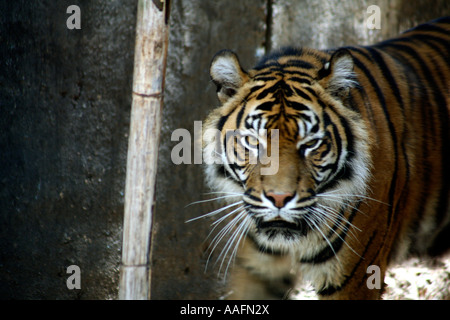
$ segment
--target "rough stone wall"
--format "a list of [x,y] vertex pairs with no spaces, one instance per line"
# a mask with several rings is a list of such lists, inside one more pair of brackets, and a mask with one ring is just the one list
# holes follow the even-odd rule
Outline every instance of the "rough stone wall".
[[[424,0],[351,0],[342,1],[336,0],[288,0],[280,1],[274,0],[272,4],[272,22],[270,26],[271,49],[288,45],[312,47],[319,49],[333,48],[348,45],[367,45],[393,37],[404,31],[417,25],[439,17],[448,15],[450,11],[450,2],[443,0],[430,1]],[[366,22],[374,12],[367,9],[374,4],[380,9],[380,29],[368,29]]]
[[264,46],[265,36],[265,1],[246,0],[230,5],[230,1],[212,1],[192,0],[190,1],[174,1],[171,9],[168,65],[166,75],[166,87],[160,150],[160,159],[158,165],[156,205],[152,279],[152,299],[181,299],[216,298],[221,294],[217,291],[222,286],[217,283],[217,270],[210,266],[205,272],[206,250],[209,244],[205,240],[209,232],[208,227],[212,220],[207,220],[185,223],[189,219],[196,217],[213,210],[214,206],[208,203],[188,205],[193,202],[207,199],[201,165],[189,164],[174,165],[171,160],[171,150],[179,141],[171,141],[172,132],[176,129],[183,128],[190,131],[192,144],[194,141],[194,122],[203,120],[211,108],[218,105],[214,85],[209,78],[209,65],[213,55],[222,48],[229,48],[240,53],[241,62],[249,66],[255,63],[255,50]]
[[[114,299],[117,294],[122,231],[124,182],[131,93],[136,5],[136,1],[0,1],[0,260],[0,299]],[[67,6],[77,3],[81,10],[81,30],[67,30]],[[81,290],[68,290],[66,268],[73,264],[81,268]]]
[[[17,0],[0,2],[0,211],[0,299],[116,299],[121,249],[125,172],[131,102],[131,88],[137,0],[22,1]],[[403,0],[362,1],[258,0],[232,1],[173,0],[170,21],[170,39],[158,174],[152,270],[152,298],[157,299],[206,299],[220,297],[223,287],[212,264],[204,273],[210,220],[184,223],[189,219],[213,210],[216,206],[209,203],[186,205],[207,198],[200,166],[192,164],[173,165],[170,151],[179,142],[170,140],[173,129],[184,128],[193,133],[194,121],[203,119],[217,103],[214,85],[210,82],[208,70],[211,58],[219,49],[228,48],[237,52],[243,65],[250,68],[267,49],[287,45],[298,45],[322,48],[361,43],[366,44],[388,37],[417,24],[450,13],[449,1]],[[380,30],[369,30],[364,27],[365,12],[369,4],[378,4],[381,10],[382,25]],[[66,267],[74,263],[81,268],[81,290],[68,290],[66,286]],[[66,29],[67,7],[73,4],[81,6],[82,30]]]

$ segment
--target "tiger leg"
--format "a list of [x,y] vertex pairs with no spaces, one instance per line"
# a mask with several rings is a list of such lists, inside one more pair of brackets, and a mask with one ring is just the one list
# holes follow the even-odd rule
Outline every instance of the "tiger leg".
[[[319,299],[324,300],[380,300],[384,287],[384,279],[388,264],[387,261],[388,251],[386,247],[379,247],[379,250],[363,253],[360,258],[353,255],[353,259],[346,259],[345,263],[341,270],[340,275],[335,277],[336,281],[320,287],[316,287],[316,289]],[[314,267],[318,270],[318,265]]]
[[292,263],[290,255],[283,255],[276,253],[266,253],[259,251],[251,239],[246,238],[238,253],[236,264],[231,272],[230,287],[231,292],[228,299],[233,300],[249,299],[253,300],[274,299],[280,299],[287,298],[288,292],[293,287],[295,280],[295,275],[292,271]]
[[[385,269],[376,269],[375,273],[372,269],[365,269],[365,267],[357,267],[357,269],[351,277],[347,278],[344,282],[339,285],[334,286],[330,286],[323,288],[317,292],[320,300],[380,300],[384,284]],[[371,277],[379,277],[378,280],[371,279]],[[379,286],[373,284],[375,283],[380,283]],[[367,270],[371,270],[368,273]]]

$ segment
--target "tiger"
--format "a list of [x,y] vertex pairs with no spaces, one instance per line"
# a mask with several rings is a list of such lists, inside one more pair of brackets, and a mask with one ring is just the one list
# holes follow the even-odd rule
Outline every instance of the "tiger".
[[[227,212],[213,223],[215,228],[220,224],[225,224],[212,243],[215,249],[220,241],[225,241],[219,258],[228,273],[229,299],[285,299],[298,282],[309,280],[319,300],[381,299],[386,271],[389,266],[413,256],[434,257],[444,254],[450,248],[450,143],[449,124],[450,102],[450,17],[443,17],[408,30],[397,37],[367,46],[348,46],[326,50],[297,47],[287,47],[275,50],[262,57],[251,70],[246,71],[233,51],[225,49],[215,54],[210,65],[210,77],[216,88],[220,105],[210,112],[203,124],[202,150],[206,183],[226,205],[210,213],[210,217]],[[381,283],[376,283],[373,270],[377,271]],[[230,262],[223,258],[230,255]]]

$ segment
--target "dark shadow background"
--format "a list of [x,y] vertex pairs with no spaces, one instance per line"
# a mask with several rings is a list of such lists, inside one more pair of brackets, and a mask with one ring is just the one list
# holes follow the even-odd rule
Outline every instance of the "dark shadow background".
[[[104,299],[116,297],[121,245],[121,229],[123,213],[123,195],[132,80],[134,41],[136,6],[132,0],[125,6],[123,1],[78,1],[81,11],[82,30],[67,30],[67,8],[74,1],[2,1],[0,7],[0,213],[0,298],[17,299]],[[81,267],[82,290],[68,290],[66,286],[66,268],[73,263]]]
[[[128,0],[0,1],[0,299],[116,299],[118,292],[127,150],[132,79],[137,1]],[[200,165],[173,165],[169,154],[176,143],[171,141],[171,133],[178,128],[185,128],[193,132],[194,121],[203,119],[212,107],[218,104],[208,70],[211,57],[220,49],[227,48],[238,52],[242,64],[249,67],[269,48],[288,42],[295,45],[316,45],[321,31],[318,21],[326,14],[345,23],[333,32],[346,34],[342,45],[361,41],[361,32],[369,34],[365,39],[377,40],[436,17],[450,14],[449,1],[391,1],[380,1],[382,16],[382,30],[368,32],[354,27],[353,21],[360,21],[370,1],[342,0],[346,5],[330,11],[328,1],[296,1],[248,0],[239,2],[194,0],[173,0],[170,21],[170,40],[158,174],[152,273],[152,299],[214,299],[224,292],[213,267],[204,272],[209,221],[184,223],[189,219],[212,210],[215,206],[205,204],[186,207],[189,203],[206,198]],[[68,290],[66,268],[73,263],[81,268],[81,290]],[[74,4],[81,8],[81,30],[67,30],[67,6]],[[334,45],[335,34],[327,34],[320,44]],[[315,30],[317,34],[300,30]]]

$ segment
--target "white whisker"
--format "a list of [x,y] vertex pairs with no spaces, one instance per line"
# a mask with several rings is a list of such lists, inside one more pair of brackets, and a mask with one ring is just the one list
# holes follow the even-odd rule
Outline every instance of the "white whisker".
[[362,230],[357,227],[349,221],[348,220],[345,216],[340,214],[336,209],[327,206],[321,205],[323,204],[318,204],[318,206],[324,210],[329,214],[336,218],[338,218],[342,220],[345,220],[345,223],[352,227],[360,232],[362,232]]
[[320,197],[343,198],[341,197],[354,198],[360,198],[373,201],[376,202],[389,206],[389,204],[371,197],[365,195],[351,194],[338,194],[332,193],[334,194],[328,194],[332,192],[324,192],[326,193],[317,194],[316,196]]
[[[243,225],[241,222],[241,220],[245,219],[245,215],[241,213],[232,226],[233,227],[237,226],[240,222],[240,226],[236,229],[234,231],[231,235],[227,240],[225,245],[218,257],[218,260],[220,260],[222,256],[224,259],[228,251],[235,238],[239,232]],[[223,233],[225,234],[229,233],[230,229],[231,228],[227,228],[226,232]],[[222,262],[220,266],[220,270],[222,268],[223,260],[222,258]]]
[[212,216],[221,212],[227,209],[242,203],[244,202],[241,200],[227,206],[220,208],[211,212],[194,218],[187,220],[186,223],[187,223],[203,218],[210,216]]
[[234,247],[231,253],[226,267],[224,273],[225,277],[226,277],[229,267],[232,261],[234,261],[234,258],[237,252],[237,249],[244,235],[248,229],[250,217],[244,217],[244,220],[242,221],[240,225],[234,233],[232,237],[230,237],[229,244],[227,245],[225,254],[223,255],[222,262],[219,269],[219,274],[220,274],[224,262],[229,251],[233,246],[234,243]]
[[[314,221],[314,219],[313,219],[307,215],[305,215],[305,221],[307,222],[311,229],[316,229],[316,230],[320,232],[320,233],[324,239],[326,241],[333,252],[339,264],[341,264],[341,262],[334,248],[329,240],[319,227]],[[316,228],[312,228],[309,222],[311,222],[315,227]],[[314,212],[310,212],[313,216],[314,218],[315,216]]]
[[[345,240],[342,236],[338,233],[329,225],[328,224],[325,219],[326,215],[323,214],[323,212],[317,210],[317,208],[313,209],[315,210],[308,211],[312,213],[316,218],[320,219],[325,226],[331,231],[339,237],[346,246],[359,257],[361,257]],[[342,231],[346,231],[349,229],[345,228],[347,229]],[[334,222],[332,221],[331,221],[329,222]]]
[[[206,269],[208,265],[210,259],[213,253],[219,244],[223,239],[229,232],[231,230],[239,223],[239,221],[245,218],[245,211],[243,210],[226,225],[220,230],[212,240],[210,245],[209,245],[207,250],[210,251],[205,268]],[[221,255],[220,254],[216,262],[220,259]],[[213,246],[212,248],[211,250],[211,246]]]
[[334,224],[340,230],[344,232],[350,232],[352,236],[356,238],[356,237],[349,227],[348,228],[346,224],[351,225],[345,217],[341,216],[334,215],[334,214],[322,208],[315,208],[311,210],[315,210],[316,212],[321,214],[321,217]]
[[[216,246],[215,245],[211,252],[212,252],[216,249],[215,248],[217,245],[223,238],[226,234],[230,228],[232,228],[231,224],[230,227],[226,227],[230,224],[234,223],[233,220],[237,218],[237,216],[241,215],[242,214],[244,210],[242,210],[239,214],[230,221],[213,239],[211,243],[215,243],[216,243]],[[228,213],[216,221],[215,221],[210,225],[214,225],[214,226],[210,231],[208,235],[205,240],[206,241],[212,235],[214,231],[218,226],[218,225],[230,216],[239,210],[240,210],[246,206],[241,206]],[[218,235],[222,234],[223,232],[223,234],[220,239],[219,238],[216,242]],[[211,246],[211,244],[208,248],[208,251]],[[227,228],[226,232],[225,233],[225,228]]]
[[244,193],[232,192],[216,191],[212,192],[204,193],[205,195],[214,194],[232,194],[238,196],[242,196],[243,194]]
[[202,203],[209,202],[226,198],[231,198],[241,196],[238,194],[234,195],[226,195],[214,198],[203,200],[196,201],[189,204],[184,207],[186,208],[192,205]]
[[228,213],[222,217],[218,219],[211,224],[212,226],[216,226],[211,230],[213,231],[216,227],[219,224],[224,220],[237,211],[245,207],[245,205],[243,205],[239,207]]

